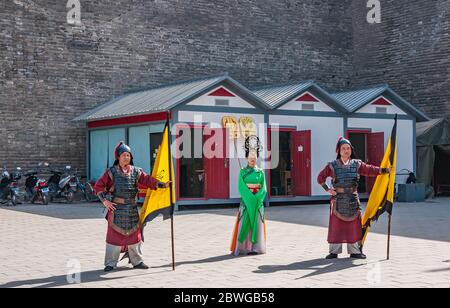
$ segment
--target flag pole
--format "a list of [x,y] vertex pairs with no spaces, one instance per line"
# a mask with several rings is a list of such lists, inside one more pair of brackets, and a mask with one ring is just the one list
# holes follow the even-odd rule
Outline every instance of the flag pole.
[[[397,128],[398,114],[395,114],[395,121],[393,133],[391,134],[391,152],[390,161],[391,169],[394,164],[394,161],[397,149]],[[392,220],[393,204],[395,201],[395,187],[394,189],[394,194],[393,203],[389,205],[391,206],[390,212],[388,212],[389,216],[388,221],[388,231],[387,250],[387,259],[389,262],[390,258],[390,246],[391,234]],[[392,171],[396,172],[395,170],[391,170],[389,177],[391,177],[391,175]],[[395,136],[392,136],[393,135],[395,130]]]
[[393,215],[389,214],[388,230],[388,234],[387,249],[387,260],[390,260],[390,245],[391,229],[392,216]]
[[[169,181],[172,182],[170,185],[170,204],[173,212],[173,194],[172,164],[171,141],[171,132],[170,121],[170,117],[171,115],[169,110],[167,113],[167,122],[166,124],[168,128],[168,144],[169,150],[168,148],[169,160]],[[171,233],[172,255],[172,268],[174,272],[175,270],[175,255],[174,234],[174,214],[172,211],[171,216]]]

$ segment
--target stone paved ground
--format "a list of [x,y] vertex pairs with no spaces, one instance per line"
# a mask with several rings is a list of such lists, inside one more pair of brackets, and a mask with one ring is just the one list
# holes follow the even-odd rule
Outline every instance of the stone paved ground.
[[[236,258],[229,255],[228,250],[235,214],[235,209],[179,212],[175,219],[177,270],[171,271],[170,224],[159,219],[146,228],[146,243],[144,247],[146,262],[152,268],[147,271],[131,270],[123,261],[121,270],[107,274],[103,274],[104,242],[106,222],[103,218],[103,208],[98,204],[86,204],[37,206],[23,205],[13,209],[0,207],[1,256],[0,287],[199,287],[397,287],[450,287],[450,198],[441,198],[429,202],[414,204],[397,203],[394,213],[391,260],[386,262],[386,238],[387,220],[384,216],[369,236],[365,251],[370,259],[363,261],[353,261],[344,256],[339,260],[327,261],[322,258],[327,254],[327,205],[311,205],[284,207],[272,207],[267,210],[268,226],[268,255]],[[80,272],[81,284],[68,284],[67,275],[71,271]]]

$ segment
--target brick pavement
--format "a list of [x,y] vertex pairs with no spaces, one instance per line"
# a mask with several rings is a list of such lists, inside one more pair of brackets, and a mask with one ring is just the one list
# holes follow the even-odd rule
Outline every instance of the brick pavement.
[[[170,223],[159,219],[146,228],[144,252],[146,263],[152,267],[147,271],[131,270],[124,261],[118,271],[106,274],[102,272],[104,254],[106,222],[103,218],[103,210],[99,204],[85,204],[37,206],[21,205],[15,209],[0,207],[1,256],[0,287],[199,287],[413,287],[450,287],[450,198],[442,198],[429,202],[414,204],[396,204],[394,212],[391,260],[386,262],[386,217],[382,218],[369,236],[365,251],[370,259],[364,261],[347,259],[344,254],[340,260],[330,261],[322,259],[327,253],[327,205],[311,205],[284,207],[272,207],[267,210],[268,226],[268,255],[236,258],[229,255],[228,250],[235,214],[235,209],[178,212],[175,219],[177,271],[171,272]],[[69,271],[81,272],[81,284],[69,284],[67,278]]]

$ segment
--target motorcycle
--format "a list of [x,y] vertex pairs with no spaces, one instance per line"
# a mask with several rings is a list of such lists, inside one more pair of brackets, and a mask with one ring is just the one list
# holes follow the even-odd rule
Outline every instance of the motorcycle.
[[[50,201],[54,201],[58,199],[64,199],[68,204],[73,202],[77,184],[73,179],[73,176],[69,174],[63,177],[64,172],[52,169],[50,171],[52,175],[47,182],[49,187],[49,191]],[[70,172],[71,168],[70,166],[66,166],[66,173]]]
[[78,175],[78,171],[75,171],[73,178],[71,179],[71,183],[74,182],[76,183],[76,188],[75,192],[79,190],[82,192],[84,197],[87,202],[97,201],[98,197],[95,195],[94,190],[92,186],[88,181],[86,176],[83,176],[79,177]]
[[[25,185],[25,192],[26,190],[25,199],[26,201],[30,201],[33,205],[37,201],[42,202],[43,205],[48,205],[49,201],[49,188],[47,183],[45,179],[40,179],[37,177],[38,171],[30,171],[25,174],[26,178]],[[43,166],[39,163],[39,167]]]
[[18,183],[22,176],[20,166],[16,169],[17,171],[10,174],[5,167],[4,167],[0,182],[0,204],[3,204],[15,206],[21,203],[19,196],[20,195]]

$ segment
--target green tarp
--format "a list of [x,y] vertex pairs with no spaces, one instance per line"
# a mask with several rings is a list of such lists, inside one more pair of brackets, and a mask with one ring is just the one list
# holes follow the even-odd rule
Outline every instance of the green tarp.
[[435,175],[437,184],[450,184],[450,124],[448,120],[444,119],[436,119],[431,121],[417,123],[417,176],[418,182],[428,185],[432,185],[433,174]]

